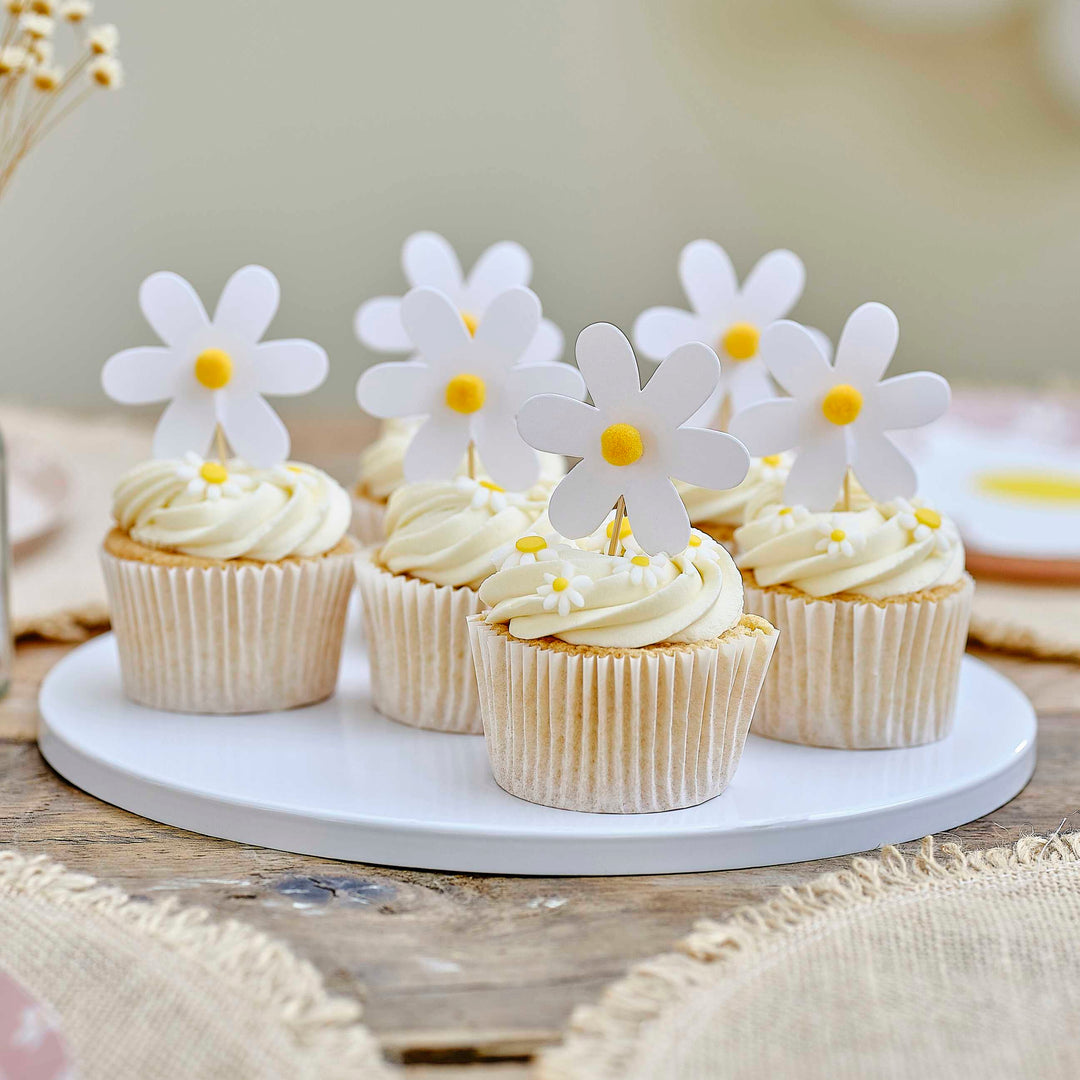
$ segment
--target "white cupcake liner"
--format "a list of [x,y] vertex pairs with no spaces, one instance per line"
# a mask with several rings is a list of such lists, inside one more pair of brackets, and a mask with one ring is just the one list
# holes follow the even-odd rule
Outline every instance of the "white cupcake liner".
[[974,589],[973,580],[966,574],[961,588],[942,596],[875,603],[867,600],[817,599],[745,583],[745,608],[771,621],[781,633],[782,642],[763,689],[754,723],[754,734],[807,745],[853,749],[909,747],[939,740],[950,732],[954,717],[961,660],[964,652]]
[[413,727],[465,734],[481,734],[482,729],[466,619],[484,608],[477,593],[472,588],[437,585],[390,572],[375,564],[368,553],[356,557],[356,571],[361,593],[371,671],[372,696],[375,707],[387,717]]
[[386,504],[354,492],[352,496],[352,515],[350,531],[363,547],[381,544],[385,540],[384,527]]
[[776,631],[759,619],[743,620],[755,629],[738,628],[715,641],[695,646],[610,651],[570,650],[513,638],[474,616],[468,622],[479,685],[486,743],[495,781],[510,794],[535,803],[586,812],[646,813],[696,805],[722,793],[735,772],[777,638]]
[[126,696],[140,704],[171,711],[224,714],[277,710],[313,703],[329,696],[336,687],[348,601],[353,584],[352,553],[255,565],[245,564],[206,568],[168,566],[117,557],[102,550],[102,563]]

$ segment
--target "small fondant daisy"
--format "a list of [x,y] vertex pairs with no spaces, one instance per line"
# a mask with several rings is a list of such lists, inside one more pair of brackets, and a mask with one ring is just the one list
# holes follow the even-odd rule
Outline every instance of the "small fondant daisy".
[[761,515],[762,520],[768,522],[772,534],[776,535],[790,531],[808,519],[810,513],[804,506],[791,506],[778,504],[770,507]]
[[586,575],[575,575],[574,568],[570,562],[562,561],[555,573],[544,573],[544,583],[537,588],[537,595],[543,598],[543,607],[545,611],[556,611],[562,617],[566,617],[573,608],[582,608],[585,603],[585,592],[592,586],[592,579]]
[[892,504],[896,511],[896,518],[901,527],[910,533],[915,542],[922,542],[933,538],[935,550],[944,553],[958,540],[958,534],[954,524],[931,507],[904,499],[895,499]]
[[470,508],[475,509],[487,509],[494,513],[500,513],[508,508],[514,499],[509,495],[504,488],[490,481],[472,479],[468,477],[460,477],[456,482],[457,489],[465,493],[471,493]]
[[216,461],[205,460],[193,452],[184,455],[183,463],[176,466],[176,474],[180,479],[188,481],[185,491],[189,494],[215,501],[223,497],[237,497],[254,486],[254,480],[249,476],[235,472],[230,472],[228,466]]
[[815,546],[815,550],[826,553],[830,558],[846,557],[851,559],[865,544],[865,537],[856,530],[846,529],[840,525],[836,519],[827,518],[818,524],[818,530],[822,535],[820,539]]
[[668,566],[670,561],[666,555],[662,553],[652,556],[642,554],[618,556],[616,568],[612,572],[628,574],[632,585],[644,585],[649,588],[656,588],[660,582],[656,571]]
[[556,537],[531,533],[522,536],[512,543],[503,545],[492,552],[492,560],[497,569],[504,570],[523,565],[554,560],[560,557],[556,547]]
[[785,455],[776,454],[774,455],[767,455],[759,459],[760,477],[765,481],[783,480],[786,476],[789,467],[790,457],[786,462]]
[[687,548],[672,560],[678,563],[687,563],[695,566],[700,562],[717,562],[720,557],[720,549],[716,542],[694,529],[691,533]]

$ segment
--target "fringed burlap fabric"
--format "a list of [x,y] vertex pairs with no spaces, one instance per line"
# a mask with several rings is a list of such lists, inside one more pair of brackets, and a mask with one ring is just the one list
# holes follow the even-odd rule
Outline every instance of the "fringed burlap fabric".
[[919,853],[908,858],[890,846],[877,859],[856,858],[845,871],[825,875],[721,923],[703,922],[674,952],[643,964],[608,990],[598,1005],[577,1010],[564,1044],[544,1054],[537,1072],[545,1080],[775,1080],[784,1076],[807,1080],[933,1080],[944,1078],[1075,1080],[1080,1071],[1080,832],[1065,836],[1023,838],[1013,846],[972,853],[926,838]]
[[359,1004],[327,995],[318,972],[279,943],[238,922],[214,922],[202,909],[181,909],[175,902],[144,902],[45,859],[0,851],[0,966],[56,1015],[81,1080],[382,1080],[398,1074],[385,1063],[371,1034],[360,1022]]

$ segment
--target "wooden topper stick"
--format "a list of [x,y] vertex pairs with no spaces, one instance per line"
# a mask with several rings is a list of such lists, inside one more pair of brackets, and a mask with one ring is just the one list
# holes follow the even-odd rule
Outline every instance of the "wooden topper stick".
[[625,502],[624,497],[620,495],[615,506],[615,516],[612,526],[612,530],[607,552],[608,556],[613,556],[617,554],[618,546],[621,538],[620,536],[622,525],[625,515]]
[[476,450],[474,441],[470,440],[468,444],[467,453],[467,474],[469,478],[475,480],[477,471],[476,462]]
[[852,467],[848,466],[844,474],[843,497],[843,507],[845,511],[851,511],[852,507],[852,499],[851,486],[853,475]]
[[216,452],[220,463],[224,466],[227,466],[228,456],[227,444],[223,428],[220,423],[215,425],[215,431],[214,435]]

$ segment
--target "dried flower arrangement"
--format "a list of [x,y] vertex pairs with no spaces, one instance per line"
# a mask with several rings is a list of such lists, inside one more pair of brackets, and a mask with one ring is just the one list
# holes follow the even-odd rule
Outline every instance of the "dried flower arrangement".
[[[118,29],[111,24],[89,25],[92,8],[91,0],[3,0],[7,14],[0,37],[0,197],[4,193],[18,166],[35,147],[91,95],[100,90],[115,90],[123,84],[123,70],[115,54],[118,41]],[[58,22],[68,24],[75,36],[77,52],[66,69],[56,62],[54,36]]]

